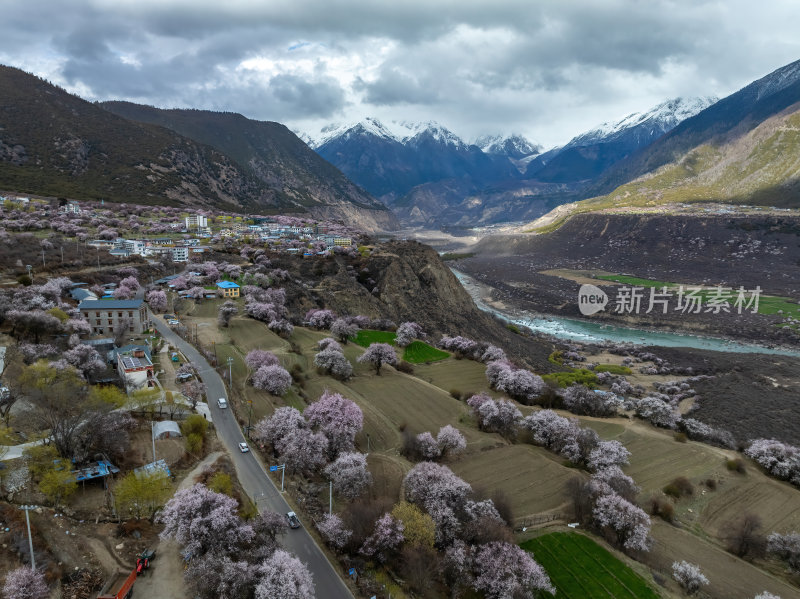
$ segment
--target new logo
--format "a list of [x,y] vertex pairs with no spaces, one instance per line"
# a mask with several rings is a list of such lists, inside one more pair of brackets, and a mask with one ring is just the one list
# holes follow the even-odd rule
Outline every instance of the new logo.
[[603,310],[608,302],[608,297],[603,290],[594,285],[588,284],[584,284],[579,288],[578,307],[582,315],[589,316]]

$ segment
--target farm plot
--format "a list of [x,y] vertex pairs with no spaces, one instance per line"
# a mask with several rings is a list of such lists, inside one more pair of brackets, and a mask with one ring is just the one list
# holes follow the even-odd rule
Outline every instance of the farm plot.
[[465,397],[483,391],[495,396],[503,395],[496,392],[490,391],[486,377],[484,364],[470,360],[447,360],[437,363],[415,366],[415,375],[448,393],[452,390],[457,390]]
[[[466,415],[467,411],[464,405],[439,389],[416,378],[388,370],[382,376],[357,376],[350,380],[347,384],[363,401],[381,412],[387,420],[399,427],[403,425],[414,434],[429,431],[435,434],[439,428],[447,424],[457,426],[461,418]],[[464,429],[468,442],[480,434],[473,429]]]
[[751,466],[746,475],[731,474],[715,493],[711,494],[707,503],[702,512],[700,521],[706,531],[720,539],[727,534],[728,524],[737,521],[745,513],[755,513],[761,518],[764,532],[769,533],[774,531],[787,532],[800,529],[800,493],[788,484],[771,479],[756,470],[756,466]]
[[643,561],[652,568],[658,571],[666,578],[671,578],[671,564],[676,561],[684,560],[698,565],[709,580],[709,585],[702,590],[709,596],[716,599],[750,598],[766,590],[784,599],[800,597],[797,589],[763,571],[755,566],[688,532],[655,519],[651,532],[655,542],[650,552],[643,555]]
[[477,452],[473,452],[448,466],[458,475],[475,487],[488,491],[500,490],[507,496],[517,519],[545,512],[559,511],[564,505],[566,500],[566,484],[569,479],[581,475],[579,471],[565,467],[551,454],[542,449],[528,445],[505,445],[495,448]]
[[402,357],[405,361],[416,364],[440,361],[450,357],[450,353],[438,349],[422,341],[414,341],[405,348]]
[[395,501],[399,501],[401,492],[401,484],[409,466],[408,463],[395,457],[374,453],[370,453],[367,459],[369,470],[373,477],[373,483],[371,491],[373,497],[387,497]]
[[544,567],[557,590],[556,597],[568,599],[582,599],[590,597],[594,599],[658,599],[659,595],[637,573],[591,539],[576,533],[557,532],[544,535],[525,542],[520,547],[533,553],[535,559]]

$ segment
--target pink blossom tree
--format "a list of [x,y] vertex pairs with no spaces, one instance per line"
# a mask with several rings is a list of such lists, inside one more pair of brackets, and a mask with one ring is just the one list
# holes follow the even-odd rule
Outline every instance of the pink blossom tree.
[[386,513],[376,521],[374,532],[365,541],[359,551],[365,555],[374,556],[377,561],[381,562],[385,562],[404,540],[404,527],[403,522],[395,518],[390,513]]
[[684,561],[675,562],[672,565],[673,578],[677,581],[687,594],[691,595],[700,590],[701,586],[705,586],[709,584],[707,577],[703,575],[700,569],[697,565]]
[[615,494],[602,496],[596,501],[592,512],[596,524],[607,529],[615,534],[620,545],[628,549],[645,551],[649,550],[649,532],[651,523],[648,515],[642,510],[625,499]]
[[191,559],[184,573],[184,578],[192,591],[192,597],[198,599],[217,599],[223,597],[245,597],[250,595],[256,582],[259,570],[257,566],[245,559],[234,559],[227,555],[220,555],[212,552],[196,558]]
[[352,376],[353,370],[352,365],[343,353],[330,346],[324,349],[315,355],[314,364],[324,372],[341,380],[347,380]]
[[288,338],[293,334],[294,327],[288,320],[282,318],[270,320],[267,326],[271,331],[284,338]]
[[3,589],[3,596],[7,599],[46,599],[49,595],[49,590],[42,572],[24,566],[13,570],[7,574]]
[[522,418],[522,414],[513,402],[506,400],[495,400],[483,393],[470,397],[466,403],[472,408],[481,429],[490,432],[497,432],[505,436],[513,436],[516,430],[518,422]]
[[354,336],[358,333],[359,327],[355,324],[343,318],[338,318],[331,324],[330,328],[331,334],[335,337],[342,343],[346,344],[349,338]]
[[363,425],[363,412],[355,403],[339,394],[330,392],[326,390],[317,401],[308,406],[304,411],[304,416],[311,427],[317,429],[323,433],[329,441],[331,457],[335,457],[338,453],[351,451],[354,445],[355,436],[361,429]]
[[158,517],[159,521],[164,523],[164,529],[160,535],[162,539],[173,539],[184,548],[182,552],[184,556],[200,557],[209,551],[233,553],[241,544],[248,543],[254,538],[254,532],[251,526],[242,524],[238,514],[238,506],[236,500],[226,495],[214,492],[201,484],[196,484],[192,487],[178,491],[164,507]]
[[399,347],[406,347],[416,339],[421,339],[425,337],[424,331],[420,325],[415,322],[404,322],[397,327],[395,342]]
[[587,463],[588,467],[593,470],[599,470],[613,466],[620,466],[629,464],[630,452],[619,441],[614,440],[610,441],[599,441],[588,457]]
[[62,359],[74,367],[85,377],[102,372],[105,368],[105,364],[97,351],[91,345],[80,344],[62,353]]
[[346,528],[341,518],[335,514],[326,514],[323,519],[316,523],[317,528],[325,541],[329,545],[335,549],[340,550],[347,545],[352,535],[352,531]]
[[265,390],[272,395],[281,396],[291,387],[292,382],[292,378],[288,371],[278,365],[269,365],[267,366],[261,366],[252,376],[252,383],[255,388]]
[[359,453],[350,452],[341,454],[323,470],[326,475],[332,482],[334,490],[341,496],[351,500],[361,495],[372,483],[372,477],[367,468],[366,455]]
[[439,430],[436,440],[442,457],[452,457],[462,452],[466,449],[466,441],[462,433],[457,429],[450,425],[446,425]]
[[488,599],[506,599],[510,597],[523,597],[527,599],[533,599],[539,590],[555,594],[555,590],[546,572],[534,559],[530,554],[514,544],[503,542],[492,542],[479,547],[475,554],[473,564],[475,576],[473,586]]
[[333,323],[336,317],[334,313],[330,310],[324,309],[312,309],[307,312],[304,319],[308,322],[309,326],[319,329],[329,329]]
[[255,371],[264,366],[276,365],[279,364],[279,360],[275,354],[265,350],[256,349],[249,351],[245,358],[245,362],[251,370]]
[[218,325],[224,328],[228,327],[232,318],[238,313],[238,308],[235,302],[231,300],[227,300],[218,308]]
[[424,460],[429,461],[433,461],[437,459],[441,456],[441,451],[437,442],[434,438],[431,433],[426,431],[417,435],[415,441],[416,450],[419,456]]
[[788,480],[794,484],[800,486],[800,449],[791,445],[786,444],[774,439],[757,439],[752,441],[744,452],[774,476],[784,480]]
[[147,301],[151,309],[155,312],[165,312],[168,304],[165,291],[158,289],[154,289],[147,294]]
[[327,461],[328,447],[328,439],[321,433],[316,433],[308,429],[297,429],[282,440],[282,448],[280,452],[281,459],[285,461],[287,469],[291,472],[299,472],[305,475],[315,474]]
[[258,441],[271,445],[277,454],[283,451],[284,443],[287,438],[299,429],[306,428],[307,424],[301,413],[296,408],[290,407],[280,407],[269,418],[265,418],[261,420],[254,426],[253,435]]
[[391,345],[384,343],[372,343],[362,355],[358,358],[358,362],[363,363],[371,363],[375,368],[376,374],[380,375],[380,371],[383,364],[388,364],[395,366],[398,362],[397,355],[394,349]]
[[282,549],[278,549],[261,565],[260,570],[261,575],[255,589],[254,599],[274,599],[279,597],[283,599],[313,599],[315,595],[313,580],[309,571],[301,561]]
[[493,345],[489,345],[483,352],[480,357],[480,361],[487,364],[494,361],[502,361],[506,360],[506,355],[504,351],[500,348]]

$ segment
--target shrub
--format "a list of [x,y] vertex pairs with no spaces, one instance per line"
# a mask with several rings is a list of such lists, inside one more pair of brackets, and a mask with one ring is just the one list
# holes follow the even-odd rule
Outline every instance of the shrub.
[[680,432],[676,433],[675,433],[673,437],[675,441],[683,443],[686,443],[688,439],[686,433]]
[[462,392],[459,390],[454,388],[449,391],[449,392],[451,396],[455,399],[460,401],[462,398]]
[[648,500],[648,510],[651,515],[660,517],[667,522],[672,523],[674,519],[674,506],[670,501],[661,499],[655,495]]
[[401,360],[396,367],[398,371],[408,374],[414,374],[414,368],[412,364],[404,360]]
[[611,374],[620,375],[627,375],[632,374],[632,370],[627,366],[608,364],[598,364],[594,369],[595,372],[607,372]]
[[693,486],[689,480],[685,477],[677,477],[663,488],[663,492],[667,495],[677,499],[685,495],[690,496],[693,494]]
[[746,471],[745,462],[740,458],[735,458],[733,459],[728,459],[726,462],[726,466],[729,471],[736,472],[743,475]]
[[717,482],[714,478],[709,478],[704,481],[707,488],[712,491],[716,490],[717,486]]

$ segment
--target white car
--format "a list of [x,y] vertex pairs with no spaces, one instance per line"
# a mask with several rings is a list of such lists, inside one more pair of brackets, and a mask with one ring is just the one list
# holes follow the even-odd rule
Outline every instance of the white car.
[[300,524],[299,520],[296,514],[292,510],[286,514],[289,527],[293,529],[299,528]]
[[242,442],[238,444],[239,448],[242,453],[246,453],[250,451],[248,446],[246,443]]

